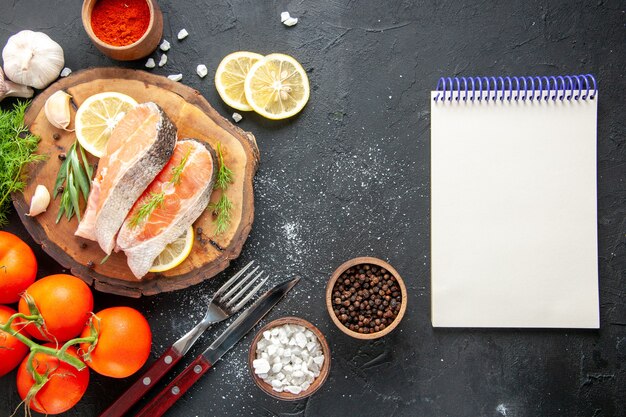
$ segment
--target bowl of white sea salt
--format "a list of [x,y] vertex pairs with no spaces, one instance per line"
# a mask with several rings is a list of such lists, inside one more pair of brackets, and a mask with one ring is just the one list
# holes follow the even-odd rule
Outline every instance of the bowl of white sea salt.
[[330,349],[324,336],[314,325],[303,319],[295,317],[285,317],[273,321],[262,328],[255,337],[251,345],[249,355],[249,365],[254,381],[259,388],[271,396],[281,400],[293,401],[305,398],[316,392],[323,384],[328,377],[330,366]]

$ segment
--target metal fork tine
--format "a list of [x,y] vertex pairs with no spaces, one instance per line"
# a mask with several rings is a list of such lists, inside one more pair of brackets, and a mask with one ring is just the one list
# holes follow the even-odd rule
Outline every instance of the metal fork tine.
[[268,280],[269,276],[264,279],[256,286],[251,290],[245,298],[235,305],[232,309],[233,313],[238,311],[254,296],[265,283]]
[[220,287],[215,293],[213,297],[215,298],[219,296],[238,280],[241,276],[254,262],[254,260],[252,260],[239,271],[231,278]]
[[264,271],[261,271],[252,279],[240,290],[234,296],[227,300],[224,300],[228,303],[226,305],[230,307],[234,305],[239,299],[245,296],[249,288],[263,275]]
[[229,290],[226,294],[220,296],[220,297],[222,301],[226,301],[230,300],[233,295],[234,294],[249,280],[260,267],[261,266],[256,266],[253,270],[248,273],[244,278],[240,279],[238,283],[231,288]]

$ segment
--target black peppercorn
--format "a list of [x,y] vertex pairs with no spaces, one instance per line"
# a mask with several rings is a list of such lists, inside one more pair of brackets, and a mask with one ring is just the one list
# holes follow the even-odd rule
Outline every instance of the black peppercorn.
[[52,136],[54,140],[58,140],[60,139],[60,135],[58,133],[54,133]]
[[58,155],[58,159],[62,161],[64,161],[66,159],[66,155],[65,153],[61,153]]

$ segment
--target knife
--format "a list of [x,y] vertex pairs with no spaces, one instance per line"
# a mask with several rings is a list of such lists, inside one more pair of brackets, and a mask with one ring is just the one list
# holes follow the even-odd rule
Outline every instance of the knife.
[[160,391],[135,417],[157,417],[161,416],[228,351],[260,321],[298,282],[301,278],[296,278],[279,284],[265,293],[251,306],[238,317],[208,348],[193,361],[165,388]]

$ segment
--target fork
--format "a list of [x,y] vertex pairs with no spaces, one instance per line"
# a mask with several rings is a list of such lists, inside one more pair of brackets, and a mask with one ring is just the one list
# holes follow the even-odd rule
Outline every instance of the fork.
[[216,291],[209,303],[205,314],[201,321],[164,352],[135,383],[128,388],[114,403],[101,413],[99,417],[121,417],[167,373],[172,369],[189,350],[206,329],[211,325],[222,321],[239,311],[258,291],[266,281],[267,277],[251,288],[263,275],[263,270],[256,274],[259,266],[254,267],[241,281],[240,278],[252,265],[255,261],[251,261]]

